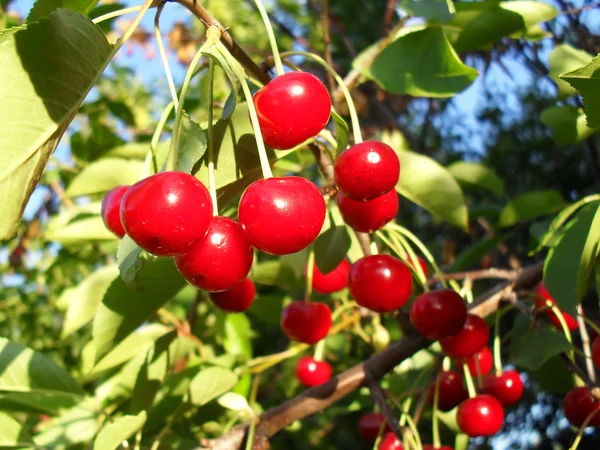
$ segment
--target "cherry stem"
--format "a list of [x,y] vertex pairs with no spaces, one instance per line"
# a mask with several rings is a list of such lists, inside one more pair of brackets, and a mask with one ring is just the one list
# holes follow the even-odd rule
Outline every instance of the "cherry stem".
[[156,41],[160,56],[161,62],[163,66],[173,103],[176,109],[178,109],[178,102],[177,93],[167,57],[159,24],[162,12],[166,3],[163,2],[158,6],[154,21],[154,30]]
[[379,252],[377,244],[373,239],[370,244],[370,249],[371,255],[377,255]]
[[578,447],[581,440],[586,427],[587,427],[590,422],[599,411],[598,409],[594,409],[586,418],[579,430],[577,435],[572,445],[569,449],[570,450],[576,450]]
[[113,55],[122,47],[124,43],[128,41],[135,31],[136,30],[145,14],[153,4],[155,0],[146,0],[143,5],[139,9],[138,14],[125,32],[122,37],[118,40],[113,49]]
[[140,11],[145,5],[139,5],[141,6],[136,6],[122,9],[105,14],[98,17],[92,20],[93,24],[97,24],[110,19],[131,13]]
[[404,413],[405,418],[408,425],[411,431],[413,436],[412,436],[416,442],[414,444],[416,445],[415,449],[422,449],[422,444],[418,430],[414,422],[410,416],[408,414]]
[[481,371],[479,357],[478,359],[477,354],[474,355],[474,357],[476,369],[477,381],[478,387],[482,388],[483,382],[483,376]]
[[342,92],[347,103],[351,121],[354,139],[354,143],[357,144],[363,142],[361,130],[357,112],[349,90],[348,89],[343,80],[331,66],[322,58],[317,55],[308,52],[298,51],[288,51],[281,54],[284,59],[290,56],[303,56],[316,62],[323,66],[326,70],[329,73],[333,76]]
[[434,392],[433,406],[432,419],[432,431],[433,445],[436,449],[440,447],[441,443],[439,429],[438,408],[439,410],[439,387],[441,375],[439,373],[436,378]]
[[156,150],[160,139],[160,138],[165,126],[174,106],[173,102],[170,102],[165,108],[152,137],[150,144],[150,150],[144,166],[144,179],[149,173],[150,167],[149,167],[152,162],[154,174],[159,172]]
[[493,351],[494,363],[494,367],[496,376],[501,376],[502,372],[501,351],[500,321],[502,314],[501,310],[497,310],[495,314],[494,339],[494,347]]
[[[252,450],[254,442],[254,438],[256,423],[257,425],[258,418],[254,413],[250,420],[250,422],[245,449],[248,450]],[[261,374],[259,373],[254,376],[254,378],[251,387],[248,403],[252,409],[256,401],[258,390],[260,383],[260,378]]]
[[582,316],[585,323],[593,329],[596,333],[596,334],[600,335],[600,327],[593,322],[593,321],[588,318],[584,316]]
[[260,163],[263,176],[266,179],[273,177],[266,149],[264,143],[256,109],[254,105],[252,95],[247,81],[245,77],[245,71],[225,46],[221,42],[217,42],[216,45],[217,49],[223,56],[229,64],[232,70],[240,82],[247,103],[251,121],[255,134]]
[[305,302],[310,302],[313,289],[313,280],[315,265],[315,253],[314,246],[312,243],[309,247],[309,251],[307,263],[306,280],[305,294],[304,298]]
[[471,375],[466,362],[463,362],[462,367],[463,365],[463,370],[469,396],[469,398],[473,398],[477,396],[476,391],[472,376]]
[[317,361],[322,361],[324,360],[324,356],[326,345],[326,339],[321,339],[316,345],[315,351],[314,354],[314,359]]
[[214,128],[213,124],[214,106],[214,62],[212,58],[209,58],[209,99],[208,122],[208,168],[209,190],[213,205],[213,215],[218,216],[218,204],[215,179],[214,156]]
[[[400,233],[396,233],[396,238],[398,242],[402,245],[402,248],[407,252],[406,262],[409,268],[417,274],[419,280],[422,285],[425,292],[429,291],[427,280],[423,270],[421,266],[418,262],[418,258],[407,239]],[[410,264],[410,260],[414,262],[414,264]]]
[[442,369],[443,371],[447,371],[451,370],[451,364],[452,362],[450,357],[447,356],[443,358],[442,365]]
[[279,53],[277,42],[272,25],[267,12],[261,0],[253,0],[260,14],[266,30],[268,37],[275,65],[277,75],[279,76],[284,74],[283,64],[282,64],[280,52]]

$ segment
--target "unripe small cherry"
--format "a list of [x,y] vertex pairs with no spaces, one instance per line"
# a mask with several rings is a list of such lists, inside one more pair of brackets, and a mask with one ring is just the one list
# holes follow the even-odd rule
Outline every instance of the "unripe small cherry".
[[368,233],[374,232],[393,220],[395,218],[399,208],[399,202],[398,195],[394,189],[380,196],[368,201],[358,201],[350,198],[340,191],[336,197],[338,206],[341,214],[345,222],[356,231]]
[[466,304],[462,297],[452,289],[442,289],[423,293],[415,299],[410,309],[410,321],[419,333],[431,340],[437,340],[441,338],[454,335],[461,331],[465,323],[467,315],[467,311]]
[[487,345],[489,338],[489,327],[483,319],[473,314],[468,314],[465,323],[461,331],[457,334],[440,339],[440,343],[445,353],[450,356],[457,359],[466,358],[472,355],[482,348]]
[[[438,402],[438,409],[445,412],[452,410],[463,401],[468,398],[468,394],[463,383],[461,375],[454,371],[450,370],[440,372]],[[433,406],[435,391],[435,384],[432,384],[429,389],[428,398],[429,403]]]
[[474,354],[464,360],[466,362],[469,372],[473,376],[479,376],[477,375],[485,376],[492,370],[493,366],[493,355],[490,349],[486,346],[481,349]]
[[[385,418],[382,413],[370,412],[364,414],[360,417],[358,425],[361,436],[364,441],[369,443],[374,442],[379,434],[380,427],[385,423]],[[386,424],[384,428],[383,433],[389,432],[389,425]]]
[[[426,261],[421,257],[417,256],[417,262],[420,266],[422,270],[425,277],[426,278],[430,277],[429,276],[429,267]],[[412,267],[416,269],[414,262],[412,258],[408,258],[407,261]]]
[[220,309],[227,312],[236,313],[246,311],[252,304],[256,296],[256,289],[254,283],[248,278],[246,278],[231,290],[210,293],[210,297],[214,304]]
[[483,387],[483,391],[487,394],[494,396],[502,405],[507,406],[517,403],[520,399],[524,390],[524,386],[519,374],[519,373],[513,370],[508,370],[499,375],[491,374],[484,379]]
[[403,450],[404,448],[401,441],[397,438],[393,432],[387,432],[382,438],[379,445],[378,450]]
[[296,366],[296,375],[301,384],[307,387],[314,387],[322,384],[328,381],[332,375],[332,369],[328,362],[322,361],[317,361],[313,356],[303,356],[298,362]]
[[114,234],[121,239],[126,234],[120,219],[120,205],[123,197],[130,186],[117,186],[111,190],[104,196],[101,207],[101,216],[106,227]]
[[[536,294],[542,298],[535,298],[534,301],[535,306],[539,308],[546,308],[545,313],[553,325],[562,330],[562,325],[558,316],[550,307],[557,304],[555,299],[550,294],[542,281],[535,289]],[[576,319],[571,315],[561,309],[561,312],[567,327],[570,331],[574,331],[578,329],[578,324]]]
[[294,301],[284,308],[281,318],[281,325],[284,332],[289,339],[312,345],[326,337],[332,325],[331,309],[325,303],[316,302]]
[[460,430],[464,433],[471,437],[484,437],[491,436],[499,432],[502,427],[504,419],[504,411],[502,406],[498,400],[494,397],[486,394],[482,394],[466,400],[459,405],[457,412],[457,423]]
[[[313,277],[312,281],[313,283],[313,289],[320,294],[328,294],[340,291],[346,288],[351,265],[351,263],[345,259],[340,262],[338,266],[328,273],[324,274],[320,271],[316,264],[314,264]],[[306,273],[306,266],[305,268],[305,275]]]

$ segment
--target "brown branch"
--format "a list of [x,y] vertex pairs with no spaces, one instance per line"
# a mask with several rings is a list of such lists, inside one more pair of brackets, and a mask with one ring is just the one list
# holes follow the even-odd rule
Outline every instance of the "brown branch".
[[371,396],[375,403],[379,408],[384,417],[386,422],[392,431],[400,441],[403,439],[402,430],[392,408],[387,402],[385,390],[381,386],[378,380],[367,370],[365,370],[365,383],[369,388]]
[[[255,431],[255,443],[268,442],[268,439],[295,421],[319,412],[363,386],[366,380],[367,371],[376,379],[380,379],[400,363],[420,350],[429,346],[431,342],[417,334],[409,334],[389,346],[386,350],[373,356],[364,362],[339,374],[323,385],[310,389],[274,408],[268,410],[261,415]],[[513,291],[533,288],[542,278],[542,264],[540,263],[522,270],[516,279],[502,283],[479,296],[470,307],[470,312],[484,317],[496,311],[501,300]],[[201,442],[204,446],[197,449],[224,450],[235,450],[240,449],[248,427],[248,422],[234,428],[219,438]]]
[[[324,0],[323,11],[322,16],[323,20],[325,55],[325,59],[328,64],[333,67],[333,63],[331,51],[330,21],[329,16],[329,0]],[[335,89],[335,81],[332,74],[328,70],[327,74],[330,93],[333,93]]]
[[[470,271],[451,273],[453,274],[444,274],[444,280],[456,280],[469,279],[472,281],[484,279],[499,279],[512,280],[517,278],[520,272],[516,270],[508,270],[493,268],[489,268],[489,269]],[[439,282],[439,276],[435,273],[428,282],[430,286]]]

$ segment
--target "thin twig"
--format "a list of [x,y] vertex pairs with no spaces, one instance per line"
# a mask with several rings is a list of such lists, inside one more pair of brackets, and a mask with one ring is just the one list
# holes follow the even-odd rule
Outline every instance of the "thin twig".
[[581,338],[583,351],[585,356],[586,368],[589,377],[591,381],[595,383],[596,379],[594,365],[592,358],[591,346],[589,336],[585,322],[583,309],[580,304],[578,307],[577,323],[578,322],[579,331]]
[[365,383],[369,389],[371,396],[383,415],[389,427],[399,440],[402,440],[402,430],[396,417],[393,410],[387,402],[386,398],[386,394],[379,382],[368,370],[365,370]]

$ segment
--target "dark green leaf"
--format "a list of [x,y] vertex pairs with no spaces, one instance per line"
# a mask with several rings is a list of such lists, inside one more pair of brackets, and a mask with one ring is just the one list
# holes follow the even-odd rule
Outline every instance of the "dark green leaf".
[[572,106],[553,106],[543,110],[540,116],[541,122],[552,129],[552,139],[560,146],[566,146],[573,143],[583,141],[598,131],[598,128],[589,128],[586,124],[586,119],[582,109]]
[[94,442],[93,450],[114,450],[121,447],[122,442],[130,438],[139,430],[140,430],[146,421],[146,411],[142,411],[135,416],[127,415],[118,418],[111,422],[107,422],[106,424],[100,431]]
[[191,403],[197,406],[202,406],[223,394],[231,390],[238,383],[238,377],[231,371],[218,367],[211,367],[200,371],[192,380],[189,387],[189,398]]
[[588,63],[592,60],[592,56],[586,52],[575,48],[567,44],[559,44],[554,47],[549,57],[549,74],[551,78],[556,84],[558,88],[559,97],[564,98],[564,97],[577,94],[577,91],[570,86],[566,81],[562,80],[559,76],[564,73],[574,70]]
[[351,246],[351,239],[346,226],[333,226],[318,237],[314,244],[315,258],[315,262],[318,268],[323,274],[327,274],[336,268],[346,256]]
[[513,340],[510,353],[510,362],[529,371],[537,370],[552,357],[570,350],[571,346],[562,332],[559,333],[548,328],[535,328],[517,339]]
[[600,89],[600,56],[596,56],[591,62],[570,72],[561,74],[560,78],[568,83],[581,94],[585,106],[585,110],[587,118],[587,125],[591,128],[600,127],[600,97],[598,93]]
[[140,257],[143,250],[126,234],[119,243],[117,254],[118,267],[121,279],[130,290],[140,291],[141,289],[136,280],[139,273],[143,266],[144,262]]
[[522,194],[509,202],[501,212],[498,225],[501,227],[509,227],[521,222],[530,220],[542,216],[548,215],[558,211],[566,205],[560,193],[554,190],[543,190],[541,191],[534,191]]
[[36,0],[31,10],[27,19],[27,22],[35,22],[42,18],[48,17],[51,12],[59,8],[66,8],[85,15],[89,13],[98,2],[98,0]]
[[544,269],[544,283],[549,292],[556,301],[559,307],[570,314],[575,316],[577,306],[587,291],[588,283],[600,238],[600,202],[596,201],[583,207],[567,225],[555,246],[551,248],[546,258]]
[[469,184],[481,187],[500,195],[504,195],[504,183],[496,173],[494,170],[482,164],[478,163],[459,161],[447,167],[449,171],[460,183]]
[[450,273],[465,270],[470,267],[479,264],[482,258],[497,247],[499,243],[506,239],[506,236],[498,236],[493,238],[484,239],[463,250],[456,258],[455,262],[449,270]]
[[335,128],[335,136],[337,144],[337,151],[338,153],[344,150],[348,146],[349,140],[349,129],[348,125],[344,119],[340,116],[332,109],[331,115]]
[[188,115],[184,114],[181,124],[181,136],[178,150],[177,151],[177,158],[175,162],[175,170],[181,171],[190,174],[195,166],[205,154],[207,147],[206,135],[199,125],[190,119]]
[[454,3],[450,0],[402,0],[398,3],[400,7],[414,17],[423,17],[428,20],[445,23],[451,20],[455,12]]
[[530,372],[532,379],[545,391],[552,394],[565,395],[569,390],[573,388],[573,377],[562,358],[558,356],[554,356],[546,361],[539,369]]

